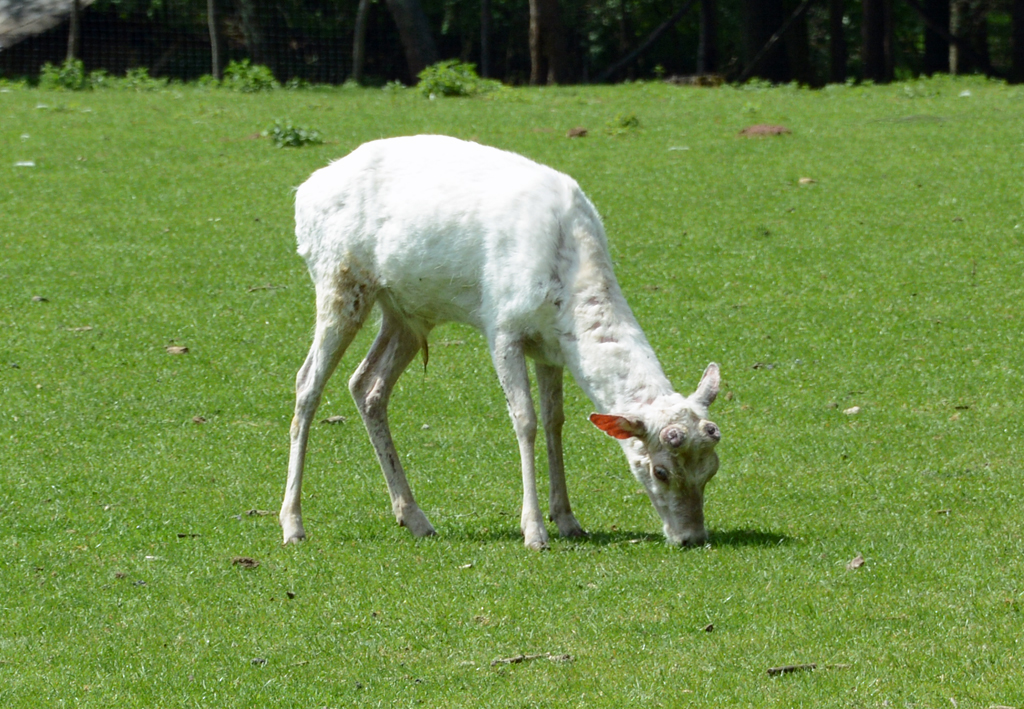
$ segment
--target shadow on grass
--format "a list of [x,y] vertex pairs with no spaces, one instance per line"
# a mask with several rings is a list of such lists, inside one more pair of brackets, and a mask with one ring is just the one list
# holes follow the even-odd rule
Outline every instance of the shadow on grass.
[[[604,547],[633,544],[651,544],[666,545],[664,535],[646,532],[623,530],[590,530],[586,537],[572,538],[564,538],[553,534],[551,541],[552,548],[591,547]],[[768,547],[784,545],[792,541],[789,537],[768,531],[747,529],[709,531],[711,547]],[[490,543],[499,542],[513,542],[522,543],[522,535],[517,528],[511,528],[465,531],[465,538],[470,541]]]
[[735,529],[733,530],[718,530],[710,531],[710,542],[712,546],[723,546],[742,547],[757,546],[764,547],[779,546],[788,544],[793,540],[785,535],[760,530],[746,529]]
[[[660,535],[651,534],[644,532],[615,530],[611,531],[593,530],[583,537],[571,538],[560,537],[555,530],[549,529],[552,548],[567,548],[573,546],[608,546],[633,543],[664,543],[664,538]],[[489,543],[502,542],[514,542],[522,544],[524,537],[516,526],[506,528],[494,529],[466,530],[459,536],[464,536],[469,541]]]

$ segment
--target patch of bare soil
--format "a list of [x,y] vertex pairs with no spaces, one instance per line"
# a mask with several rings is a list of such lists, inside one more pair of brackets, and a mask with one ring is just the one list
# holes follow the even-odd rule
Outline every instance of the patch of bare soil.
[[743,129],[738,134],[742,136],[753,137],[774,136],[776,135],[791,134],[791,130],[782,125],[762,124],[756,124]]

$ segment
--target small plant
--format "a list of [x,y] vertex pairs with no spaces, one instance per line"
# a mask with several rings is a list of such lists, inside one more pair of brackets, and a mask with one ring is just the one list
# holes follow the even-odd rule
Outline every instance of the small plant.
[[27,83],[24,79],[14,80],[0,77],[0,91],[7,92],[16,89],[22,89],[27,88]]
[[741,84],[735,85],[735,88],[746,91],[765,91],[770,90],[775,86],[771,81],[757,77],[754,77]]
[[475,65],[457,60],[444,60],[428,67],[419,74],[419,86],[422,93],[427,97],[440,96],[460,96],[467,97],[490,92],[502,87],[499,81],[483,79],[478,76]]
[[106,88],[114,85],[116,80],[105,69],[100,69],[92,71],[88,74],[87,81],[90,87],[94,89],[101,88]]
[[283,123],[276,119],[273,125],[262,132],[261,136],[271,138],[276,147],[301,147],[307,145],[317,145],[323,142],[321,135],[318,131],[298,126],[293,126],[290,120]]
[[312,85],[307,81],[299,77],[292,77],[284,84],[284,88],[288,90],[300,90],[309,89]]
[[58,66],[54,66],[48,62],[44,64],[41,70],[39,86],[44,89],[57,90],[81,90],[92,89],[92,84],[88,81],[82,60],[71,59]]
[[136,67],[138,68],[129,69],[121,83],[122,88],[131,89],[137,91],[151,91],[163,88],[167,84],[166,80],[150,77],[147,67]]
[[641,125],[639,119],[634,112],[617,114],[608,122],[607,127],[608,132],[613,135],[624,135],[639,130]]
[[230,62],[224,71],[223,87],[247,93],[257,92],[276,89],[278,85],[270,69],[263,65],[252,65],[248,59]]

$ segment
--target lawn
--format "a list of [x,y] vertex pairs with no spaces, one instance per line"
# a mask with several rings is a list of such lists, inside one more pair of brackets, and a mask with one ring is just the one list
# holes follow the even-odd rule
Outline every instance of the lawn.
[[[330,89],[247,94],[181,85],[157,91],[56,92],[0,85],[0,704],[6,707],[295,706],[1024,707],[1024,360],[1024,89],[978,79],[937,79],[892,85],[803,90],[682,88],[658,84],[508,90],[480,99],[427,99],[412,90]],[[671,380],[689,394],[709,360],[723,365],[724,389],[711,411],[723,434],[720,471],[706,491],[709,546],[686,550],[665,545],[656,513],[631,477],[618,447],[586,421],[592,407],[572,383],[566,387],[566,460],[574,511],[591,536],[530,553],[518,533],[520,485],[515,439],[482,337],[463,326],[442,326],[433,335],[429,369],[414,363],[395,389],[390,421],[415,494],[440,535],[417,541],[395,525],[380,471],[345,384],[375,332],[368,326],[346,354],[316,418],[345,417],[313,428],[305,489],[306,543],[282,548],[276,513],[283,492],[295,374],[309,346],[314,318],[312,285],[293,247],[292,192],[311,172],[369,139],[413,133],[444,133],[519,152],[575,176],[603,215],[620,284]],[[259,136],[276,118],[321,131],[322,145],[281,149]],[[762,123],[785,125],[789,134],[747,139],[740,129]],[[818,666],[770,677],[768,668],[813,664]]]

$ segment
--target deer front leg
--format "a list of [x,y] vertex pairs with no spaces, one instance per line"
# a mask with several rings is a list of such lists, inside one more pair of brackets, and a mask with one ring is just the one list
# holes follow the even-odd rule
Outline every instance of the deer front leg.
[[493,362],[504,392],[518,442],[521,461],[523,488],[523,503],[521,517],[521,529],[524,535],[524,543],[529,548],[537,550],[547,549],[548,536],[540,509],[536,486],[536,474],[534,457],[537,420],[530,392],[530,384],[522,342],[517,336],[498,332],[491,344]]
[[565,537],[580,537],[586,534],[574,516],[571,510],[565,477],[562,442],[562,430],[565,418],[563,408],[563,371],[561,367],[542,364],[538,362],[536,368],[541,416],[546,443],[550,485],[549,510],[550,519],[557,525],[560,534]]
[[399,524],[409,529],[414,536],[421,537],[435,534],[435,530],[415,501],[394,445],[388,424],[387,407],[392,390],[399,377],[420,349],[420,338],[395,316],[385,310],[380,331],[366,357],[350,380],[349,387],[370,438],[386,481],[394,515]]

